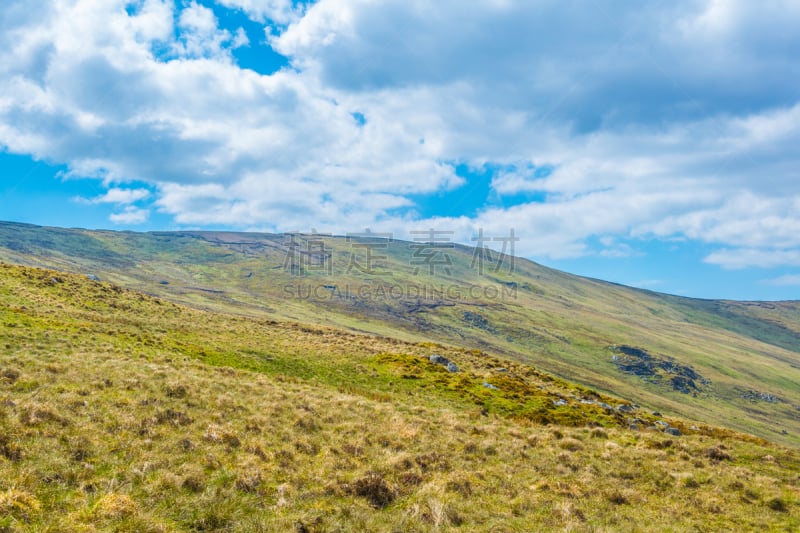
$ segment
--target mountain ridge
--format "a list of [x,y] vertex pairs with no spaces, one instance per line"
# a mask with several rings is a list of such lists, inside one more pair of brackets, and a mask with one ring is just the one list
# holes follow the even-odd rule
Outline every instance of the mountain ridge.
[[[459,245],[442,250],[450,262],[441,261],[432,275],[415,255],[418,244],[392,240],[372,247],[375,256],[384,256],[370,274],[349,267],[353,261],[364,261],[367,242],[347,238],[302,234],[283,235],[227,232],[158,232],[148,233],[72,230],[0,223],[0,260],[78,272],[195,307],[266,318],[318,324],[418,342],[429,341],[484,350],[538,368],[605,393],[618,395],[655,410],[728,427],[794,446],[800,445],[798,414],[800,400],[800,302],[744,302],[690,299],[569,275],[517,257],[513,270],[487,263],[483,272],[477,272],[476,249]],[[625,372],[615,363],[613,347],[623,345],[639,348],[656,359],[636,372]],[[670,369],[689,367],[705,381],[686,382]],[[425,298],[414,297],[414,291],[441,287],[453,290]],[[292,250],[306,252],[293,266],[287,256]],[[338,291],[347,286],[365,289],[365,293]],[[313,260],[322,251],[329,262]]]

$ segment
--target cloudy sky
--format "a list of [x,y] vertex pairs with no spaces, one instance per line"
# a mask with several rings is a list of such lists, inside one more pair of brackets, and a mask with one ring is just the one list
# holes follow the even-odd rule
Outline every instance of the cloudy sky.
[[319,0],[313,3],[284,0],[3,0],[0,15],[0,219],[49,225],[141,230],[199,228],[324,232],[389,231],[400,239],[413,240],[412,231],[434,227],[467,244],[480,228],[488,236],[518,235],[517,254],[569,271],[665,292],[694,296],[757,299],[800,299],[800,3],[795,0],[576,1],[566,0]]

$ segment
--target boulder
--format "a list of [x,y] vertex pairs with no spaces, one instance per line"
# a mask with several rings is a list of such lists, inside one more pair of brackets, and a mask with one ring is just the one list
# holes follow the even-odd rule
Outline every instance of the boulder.
[[449,372],[455,373],[459,371],[458,366],[445,357],[437,354],[434,354],[429,357],[429,361],[432,363],[441,365],[446,367]]

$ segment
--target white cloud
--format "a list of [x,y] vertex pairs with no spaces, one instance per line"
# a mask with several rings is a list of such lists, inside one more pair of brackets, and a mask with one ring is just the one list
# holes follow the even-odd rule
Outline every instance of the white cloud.
[[110,189],[104,195],[89,199],[79,199],[82,201],[94,204],[111,203],[123,205],[131,204],[149,198],[151,194],[147,189],[124,189],[115,187]]
[[179,37],[173,44],[172,48],[175,55],[182,58],[203,58],[230,59],[228,46],[235,48],[246,45],[246,37],[241,30],[232,35],[227,29],[218,29],[218,20],[210,8],[197,4],[194,0],[180,12],[177,25],[179,32]]
[[232,43],[232,48],[246,47],[250,45],[249,39],[244,29],[240,27],[237,30],[233,38]]
[[122,212],[109,215],[109,219],[113,224],[128,225],[136,225],[144,223],[148,220],[150,212],[146,209],[138,208],[134,206],[127,206]]
[[[638,237],[663,239],[690,238],[721,247],[705,260],[726,267],[792,264],[800,246],[800,77],[797,3],[779,0],[763,6],[743,1],[648,3],[629,9],[609,0],[591,3],[548,0],[538,2],[385,0],[325,0],[296,6],[289,0],[221,0],[217,2],[264,24],[270,42],[293,66],[267,76],[237,67],[231,49],[250,43],[241,28],[224,28],[209,7],[193,2],[146,0],[128,14],[125,1],[53,0],[36,3],[9,1],[0,6],[0,145],[10,151],[68,164],[72,176],[96,177],[124,200],[119,183],[141,182],[153,187],[154,207],[180,223],[295,230],[313,226],[340,233],[371,227],[403,233],[413,226],[445,225],[467,243],[479,227],[500,235],[515,227],[522,238],[518,250],[536,257],[574,257],[590,253],[625,256],[637,253],[619,242]],[[474,216],[418,220],[413,197],[471,188],[455,171],[457,165],[494,170],[491,195],[500,202],[519,195],[532,201],[508,207],[489,203]],[[132,207],[116,217],[144,217]]]
[[280,24],[285,24],[298,18],[302,10],[302,6],[294,8],[292,0],[220,0],[218,3],[229,8],[239,9],[243,11],[255,21],[264,22],[274,22]]
[[708,263],[718,265],[727,269],[739,269],[751,267],[768,268],[772,268],[782,266],[800,266],[800,250],[784,250],[743,248],[741,249],[726,249],[711,253],[703,260]]
[[777,278],[762,280],[762,283],[769,285],[780,286],[800,286],[800,274],[790,274],[777,277]]

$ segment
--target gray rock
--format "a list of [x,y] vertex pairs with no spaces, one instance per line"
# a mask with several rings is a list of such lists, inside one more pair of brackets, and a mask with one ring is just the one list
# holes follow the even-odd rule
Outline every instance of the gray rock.
[[555,406],[560,406],[567,405],[568,403],[567,401],[563,399],[558,399],[560,400],[554,400],[553,402]]
[[631,406],[626,404],[622,404],[618,406],[617,407],[617,411],[627,413],[633,412],[634,410],[635,409]]
[[436,354],[429,356],[429,361],[433,363],[442,365],[446,366],[451,362],[447,358],[437,354]]
[[675,436],[681,436],[682,434],[679,429],[673,427],[669,427],[665,429],[665,433]]
[[89,274],[88,273],[87,278],[92,281],[99,282],[101,281],[99,277],[93,274]]
[[445,357],[437,354],[434,354],[429,357],[429,361],[435,364],[438,364],[446,367],[448,371],[454,373],[459,371],[458,366]]
[[491,390],[499,390],[498,387],[486,382],[485,382],[481,385],[484,387]]
[[599,402],[598,405],[607,410],[613,410],[613,408],[612,406],[608,404],[603,402]]

